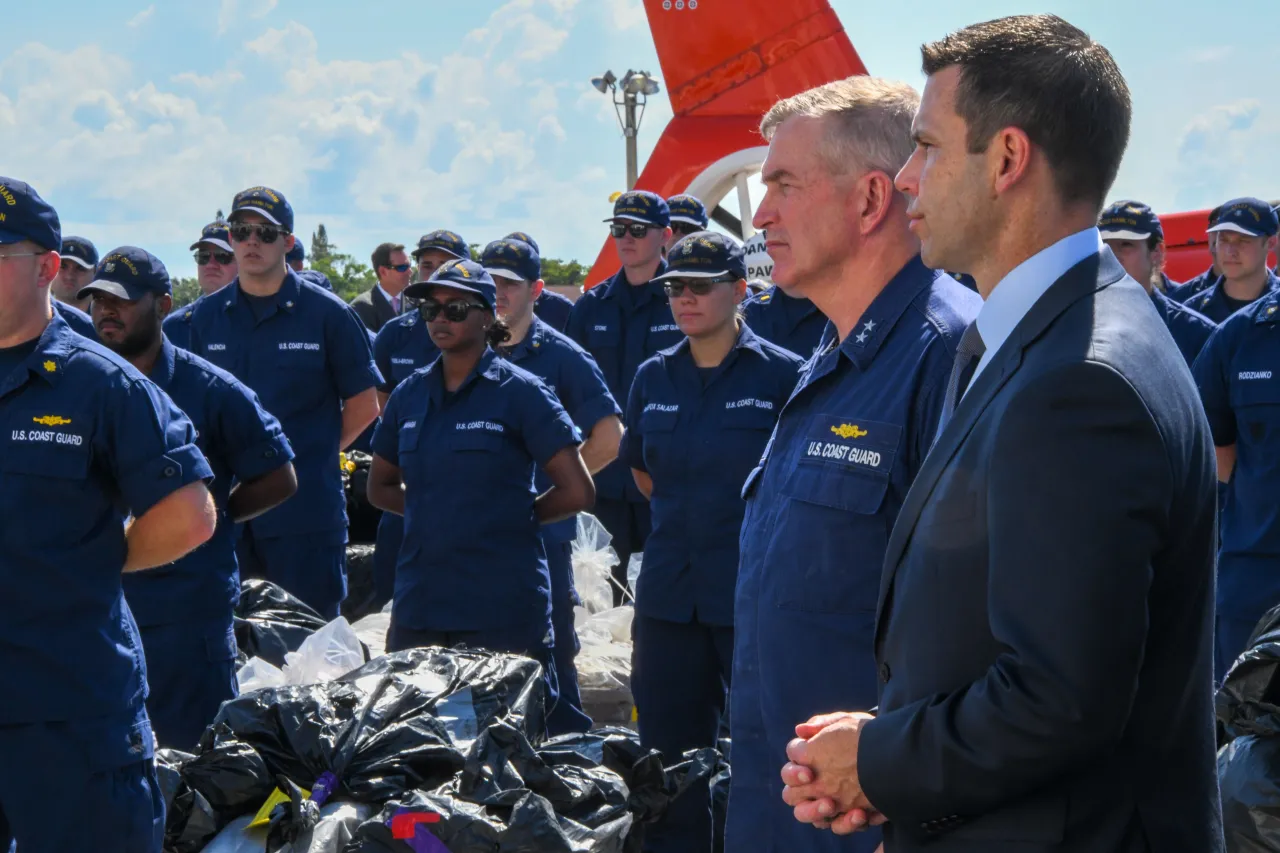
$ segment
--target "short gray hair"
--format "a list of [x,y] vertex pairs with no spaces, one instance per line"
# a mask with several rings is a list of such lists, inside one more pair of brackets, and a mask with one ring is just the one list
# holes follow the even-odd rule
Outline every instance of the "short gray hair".
[[810,89],[775,104],[762,119],[760,131],[766,141],[770,140],[780,125],[790,118],[803,117],[824,119],[827,132],[822,152],[834,174],[847,174],[856,170],[880,170],[893,177],[906,163],[915,147],[911,137],[911,125],[920,102],[920,95],[909,84],[865,75],[857,75]]

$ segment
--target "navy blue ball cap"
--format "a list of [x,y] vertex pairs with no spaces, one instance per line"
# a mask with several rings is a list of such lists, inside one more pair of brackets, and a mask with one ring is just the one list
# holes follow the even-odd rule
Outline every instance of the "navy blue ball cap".
[[441,251],[461,260],[470,260],[469,246],[461,236],[454,232],[446,230],[435,230],[421,237],[412,255],[416,260],[425,251]]
[[24,182],[0,176],[0,245],[11,244],[28,240],[49,251],[59,251],[62,243],[60,221],[56,211],[29,185]]
[[534,238],[530,236],[527,232],[518,231],[505,235],[504,239],[512,239],[521,241],[530,245],[534,250],[540,254],[540,249],[539,245]]
[[427,297],[433,288],[444,287],[477,295],[491,311],[496,310],[496,287],[490,274],[479,264],[470,260],[455,259],[442,264],[427,281],[412,283],[405,288],[404,293],[411,298],[419,299]]
[[291,262],[301,262],[305,261],[305,250],[301,240],[295,239],[293,247],[286,253],[286,261]]
[[202,230],[201,237],[188,248],[193,251],[197,249],[203,244],[208,244],[227,252],[233,251],[230,241],[230,236],[227,222],[215,221],[205,226]]
[[231,211],[228,218],[234,221],[238,214],[253,212],[261,215],[271,223],[279,226],[289,233],[293,233],[294,223],[294,213],[292,207],[282,194],[268,187],[260,186],[247,189],[237,194],[233,200]]
[[1160,220],[1151,208],[1143,203],[1132,201],[1121,201],[1112,204],[1103,211],[1099,219],[1098,227],[1103,239],[1138,240],[1146,240],[1154,235],[1163,240],[1163,229]]
[[99,261],[99,255],[93,243],[85,238],[76,236],[68,236],[63,238],[61,248],[59,253],[63,261],[75,263],[86,269],[94,269]]
[[513,239],[504,239],[490,242],[482,252],[481,263],[490,276],[533,282],[541,279],[541,267],[539,254],[535,248],[525,241]]
[[1247,197],[1230,200],[1221,206],[1218,222],[1209,228],[1208,232],[1232,231],[1254,237],[1267,237],[1275,235],[1280,231],[1280,221],[1275,210],[1267,202],[1257,198]]
[[708,214],[705,205],[694,196],[686,194],[680,194],[667,199],[671,222],[680,222],[697,226],[706,229],[709,223]]
[[737,279],[747,278],[744,248],[735,239],[716,232],[702,231],[684,237],[673,245],[667,256],[668,269],[665,274],[658,276],[653,280],[662,280],[674,278],[714,278],[732,276]]
[[97,293],[106,293],[130,301],[136,301],[147,293],[162,294],[171,294],[172,288],[170,278],[165,266],[157,257],[138,247],[122,246],[107,254],[97,266],[93,280],[78,292],[77,299],[85,299]]
[[620,221],[641,223],[666,228],[670,223],[670,213],[666,200],[655,193],[644,191],[631,191],[622,194],[615,202],[613,216],[603,221],[608,222]]

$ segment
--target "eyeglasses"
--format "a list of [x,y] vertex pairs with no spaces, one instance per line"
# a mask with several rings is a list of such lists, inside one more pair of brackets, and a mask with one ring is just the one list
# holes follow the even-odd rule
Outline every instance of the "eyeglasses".
[[208,265],[212,260],[216,260],[218,264],[228,265],[235,261],[235,257],[233,253],[220,251],[215,252],[210,250],[199,250],[194,253],[194,258],[198,266]]
[[694,296],[705,296],[711,293],[717,284],[736,282],[734,278],[722,277],[709,279],[672,279],[664,282],[664,289],[669,298],[678,298],[682,296],[687,288]]
[[0,254],[0,261],[14,258],[31,257],[38,257],[48,253],[48,250],[44,251],[36,252],[28,252],[4,254]]
[[688,223],[678,222],[673,222],[670,226],[675,234],[683,235],[687,236],[705,230],[702,226]]
[[408,272],[412,268],[410,264],[404,263],[405,264],[389,265],[389,268],[399,273],[403,273]]
[[271,244],[287,232],[279,226],[268,224],[233,223],[229,227],[230,236],[236,242],[246,242],[252,235],[256,234],[259,240],[264,244]]
[[456,301],[443,304],[432,301],[424,301],[419,308],[422,315],[427,322],[435,321],[442,313],[447,321],[455,323],[462,322],[466,319],[471,310],[487,310],[488,306],[481,304]]
[[614,238],[622,238],[628,234],[637,239],[645,237],[653,226],[641,223],[613,223],[610,228],[610,232]]

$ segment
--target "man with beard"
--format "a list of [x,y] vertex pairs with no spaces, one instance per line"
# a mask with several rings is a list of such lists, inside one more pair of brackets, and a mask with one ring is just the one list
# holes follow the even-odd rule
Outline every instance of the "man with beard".
[[151,692],[146,704],[158,739],[163,746],[191,750],[223,701],[237,696],[235,670],[236,646],[232,618],[240,587],[232,526],[250,519],[283,502],[296,491],[291,449],[276,418],[264,411],[253,392],[228,373],[165,340],[161,325],[171,306],[171,283],[163,263],[140,248],[122,247],[106,255],[94,280],[79,293],[90,305],[99,340],[163,389],[195,424],[198,444],[215,474],[211,489],[217,512],[215,533],[206,545],[168,566],[125,576],[124,593],[141,631]]

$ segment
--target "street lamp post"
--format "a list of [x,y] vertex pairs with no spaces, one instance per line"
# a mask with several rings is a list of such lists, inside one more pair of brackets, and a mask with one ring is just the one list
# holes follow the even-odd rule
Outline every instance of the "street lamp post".
[[629,70],[620,81],[609,70],[603,76],[592,79],[591,83],[600,93],[611,95],[626,143],[627,173],[627,190],[633,189],[638,179],[638,159],[637,142],[638,132],[648,97],[660,91],[659,81],[644,70],[637,72]]

